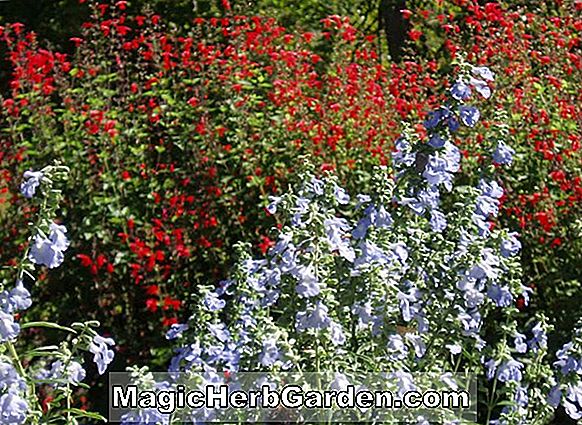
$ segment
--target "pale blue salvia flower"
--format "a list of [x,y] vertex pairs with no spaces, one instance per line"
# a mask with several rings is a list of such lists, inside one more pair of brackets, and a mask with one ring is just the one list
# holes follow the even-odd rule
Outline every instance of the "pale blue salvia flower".
[[416,334],[406,333],[405,336],[406,340],[408,340],[412,345],[414,349],[416,357],[421,359],[424,355],[426,351],[426,346],[424,342],[423,341],[421,336]]
[[225,300],[220,299],[218,295],[214,292],[208,292],[205,296],[204,300],[204,304],[207,309],[212,312],[221,310],[226,304]]
[[112,338],[106,338],[96,335],[89,346],[89,351],[95,355],[93,359],[97,366],[99,374],[101,375],[106,371],[107,367],[113,360],[114,356],[114,352],[108,348],[110,346],[114,346],[115,342]]
[[302,266],[297,269],[297,273],[298,283],[295,289],[299,296],[304,297],[312,297],[318,295],[320,292],[320,288],[319,283],[311,267],[304,267]]
[[514,399],[517,405],[521,407],[526,407],[528,404],[529,400],[527,390],[527,388],[520,386],[516,388],[516,391],[514,397]]
[[54,222],[50,224],[50,229],[49,238],[53,244],[54,247],[59,250],[64,251],[69,247],[70,243],[66,236],[67,230],[65,226],[56,224]]
[[259,361],[261,365],[268,367],[274,365],[276,361],[280,359],[280,353],[276,343],[277,342],[275,338],[267,338],[262,342],[263,348],[261,353],[259,356]]
[[484,365],[486,368],[486,376],[488,380],[490,380],[494,378],[497,370],[497,362],[493,359],[491,359],[484,363]]
[[207,327],[211,334],[214,337],[221,342],[226,342],[231,339],[231,335],[224,323],[211,323],[207,325]]
[[19,375],[17,371],[12,364],[0,360],[0,391],[4,391],[13,388],[23,392],[26,388],[26,383],[24,379]]
[[513,296],[507,286],[500,286],[496,284],[492,284],[488,289],[487,294],[491,300],[493,300],[498,307],[508,307],[512,305],[514,300]]
[[552,407],[557,408],[559,405],[561,401],[562,396],[562,392],[559,386],[560,385],[554,385],[556,386],[552,387],[548,395],[548,402]]
[[494,79],[494,74],[488,67],[484,66],[481,66],[477,67],[473,67],[472,69],[472,73],[488,81],[493,81]]
[[480,116],[480,112],[476,107],[472,106],[461,105],[459,108],[459,115],[461,122],[465,125],[469,127],[474,127],[479,120]]
[[296,327],[298,331],[302,331],[308,329],[324,329],[330,326],[331,320],[328,315],[328,308],[319,300],[313,308],[307,312],[298,312],[296,318]]
[[80,363],[74,361],[70,361],[65,368],[65,366],[61,360],[57,360],[52,364],[51,369],[47,377],[47,378],[60,380],[61,379],[66,379],[70,384],[77,385],[84,380],[86,376],[86,372]]
[[562,404],[566,412],[572,419],[577,420],[582,419],[582,382],[578,382],[575,384],[569,384],[566,389],[566,393],[562,401]]
[[471,90],[469,86],[460,78],[453,86],[450,91],[453,98],[459,101],[463,101],[468,99],[471,95]]
[[569,342],[564,344],[562,348],[557,351],[556,356],[558,360],[554,362],[554,367],[559,367],[563,375],[567,375],[573,372],[577,373],[582,374],[582,358],[578,358],[572,355],[571,351],[573,347],[573,342]]
[[170,328],[167,332],[166,335],[166,339],[169,340],[173,340],[179,338],[181,338],[183,333],[184,332],[190,328],[187,324],[183,324],[175,323],[177,324],[172,324]]
[[431,155],[425,167],[423,174],[422,174],[429,184],[434,186],[442,184],[450,180],[451,178],[450,174],[447,171],[447,161],[443,158],[436,155]]
[[20,186],[21,192],[26,198],[31,199],[35,194],[37,189],[40,185],[41,181],[44,176],[43,172],[37,171],[38,172],[31,171],[27,171],[23,174],[24,180]]
[[413,377],[410,373],[403,371],[399,370],[392,373],[387,377],[390,379],[394,379],[396,382],[399,397],[401,398],[408,392],[417,390],[417,387],[415,386]]
[[511,381],[520,382],[522,379],[522,371],[521,371],[524,366],[522,363],[513,359],[508,360],[508,361],[501,364],[497,372],[497,379],[502,382],[507,382]]
[[469,81],[469,82],[480,95],[487,99],[491,96],[491,90],[487,83],[485,81],[471,77]]
[[14,317],[13,315],[0,310],[0,343],[13,340],[17,337],[20,332],[20,328],[19,324],[14,321]]
[[51,223],[50,228],[50,232],[48,237],[38,234],[35,237],[29,251],[29,258],[33,263],[46,266],[50,268],[55,268],[61,265],[64,259],[64,251],[69,247],[69,242],[65,234],[67,231],[64,226]]
[[445,215],[441,212],[437,210],[432,210],[431,213],[430,225],[433,231],[437,232],[441,232],[447,227],[447,223]]
[[513,156],[515,152],[512,148],[507,145],[502,141],[499,141],[496,149],[492,155],[493,160],[496,164],[505,165],[509,165],[513,160]]
[[342,205],[348,204],[350,200],[350,198],[345,189],[341,187],[336,185],[334,188],[334,195],[337,202]]
[[458,344],[454,343],[456,344],[448,344],[444,346],[448,349],[451,354],[456,355],[460,354],[462,351],[462,346]]
[[508,237],[501,242],[500,249],[502,256],[507,258],[511,256],[515,256],[521,249],[521,244],[517,237],[517,233],[515,232],[508,233]]
[[401,360],[407,357],[408,353],[408,348],[405,343],[404,340],[400,334],[393,334],[389,336],[387,344],[387,348],[389,351],[389,358],[392,360]]
[[20,278],[16,283],[15,287],[8,291],[6,290],[0,293],[0,309],[6,313],[12,314],[29,308],[32,304],[29,291],[24,286]]
[[324,181],[315,177],[313,177],[307,187],[307,190],[311,192],[316,195],[320,196],[323,195],[324,191],[325,185]]
[[432,129],[436,127],[440,122],[443,117],[443,114],[440,108],[439,110],[429,112],[427,118],[424,122],[424,125],[426,129]]
[[331,342],[336,346],[345,344],[346,338],[346,337],[343,331],[343,329],[341,325],[333,321],[331,321],[329,329],[331,334]]
[[446,140],[436,133],[431,135],[428,141],[428,145],[436,149],[442,148],[445,144]]
[[26,400],[18,395],[16,391],[10,390],[0,397],[0,424],[5,425],[17,425],[24,424],[28,415],[29,406]]
[[350,229],[349,223],[346,219],[335,217],[329,218],[324,221],[324,225],[328,241],[332,251],[338,251],[339,255],[351,262],[353,262],[355,258],[355,253],[353,249],[349,244],[349,240],[346,236]]
[[50,239],[40,235],[36,235],[30,248],[29,255],[30,262],[40,265],[44,265],[50,268],[55,268],[61,265],[64,260],[64,253],[56,247]]
[[395,146],[396,150],[392,154],[393,163],[397,166],[403,166],[408,167],[415,163],[416,153],[411,152],[411,148],[410,144],[407,140],[401,137],[395,141]]
[[469,277],[476,279],[483,279],[485,278],[493,280],[497,279],[500,271],[497,267],[499,264],[499,259],[491,248],[484,248],[481,252],[481,257],[478,263],[474,266],[472,268],[469,273]]
[[515,332],[514,336],[513,334],[514,340],[514,346],[517,352],[520,353],[525,353],[527,350],[527,346],[526,339],[525,335],[522,334],[518,332]]
[[539,349],[543,349],[547,348],[547,336],[545,331],[542,326],[542,324],[538,322],[532,329],[533,337],[528,343],[528,344],[533,351],[538,351]]

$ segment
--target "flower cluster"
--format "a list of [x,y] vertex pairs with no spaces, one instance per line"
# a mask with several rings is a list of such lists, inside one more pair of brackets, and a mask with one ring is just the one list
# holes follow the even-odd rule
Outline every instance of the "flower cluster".
[[[66,226],[53,222],[53,217],[61,199],[61,191],[55,187],[56,183],[66,178],[69,170],[64,166],[57,165],[46,167],[40,171],[24,173],[21,191],[24,196],[38,205],[37,220],[31,224],[32,235],[29,240],[29,247],[21,261],[15,266],[17,278],[13,287],[8,287],[4,275],[0,288],[0,372],[0,424],[12,425],[49,423],[58,420],[65,420],[69,423],[76,423],[76,416],[85,417],[85,412],[72,410],[73,388],[78,388],[87,375],[82,363],[82,351],[92,352],[99,373],[103,374],[113,359],[114,352],[109,348],[115,342],[110,338],[103,338],[92,329],[99,324],[94,322],[74,323],[69,327],[49,322],[33,322],[17,323],[16,318],[32,305],[31,295],[24,282],[34,282],[33,272],[37,264],[50,268],[58,267],[64,261],[64,253],[69,245]],[[44,328],[57,329],[69,335],[57,346],[30,347],[16,345],[18,337],[24,328]],[[47,397],[41,404],[38,393],[51,393],[50,400],[56,401],[50,404]],[[92,417],[99,418],[99,414]]]
[[[451,135],[461,124],[471,128],[480,111],[474,106],[465,106],[467,88],[451,88],[452,102],[430,114],[425,126],[429,132],[424,140],[408,128],[396,143],[393,174],[386,168],[378,169],[371,180],[371,193],[350,196],[334,176],[319,178],[308,172],[298,190],[273,198],[268,211],[283,217],[283,226],[276,231],[277,239],[264,258],[253,259],[244,245],[237,246],[239,260],[230,279],[205,291],[191,322],[172,326],[166,337],[181,340],[169,371],[199,371],[210,381],[224,373],[253,370],[276,371],[296,370],[341,371],[346,379],[362,370],[393,373],[402,392],[415,384],[411,372],[439,372],[445,379],[459,370],[479,374],[487,394],[479,409],[489,424],[520,424],[543,423],[551,417],[556,400],[555,377],[546,361],[548,321],[542,316],[520,326],[518,304],[528,304],[531,290],[520,283],[519,242],[515,233],[491,226],[488,220],[497,214],[503,189],[486,166],[477,186],[455,185],[455,174],[460,168],[460,155]],[[492,74],[486,67],[473,68],[461,62],[460,69],[490,80]],[[564,404],[577,400],[576,386],[569,386]],[[480,93],[492,94],[479,81],[470,83]],[[502,130],[490,129],[492,141],[506,135]],[[490,161],[498,163],[494,152]],[[560,359],[568,356],[566,347]]]

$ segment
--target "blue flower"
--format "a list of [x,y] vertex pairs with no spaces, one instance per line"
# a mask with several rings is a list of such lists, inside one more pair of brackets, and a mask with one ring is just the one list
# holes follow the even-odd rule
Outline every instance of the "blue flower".
[[575,384],[569,384],[567,387],[565,396],[562,401],[562,404],[566,412],[572,419],[577,420],[582,419],[582,382],[578,382]]
[[97,366],[99,374],[101,375],[106,371],[107,367],[113,360],[114,356],[114,352],[108,348],[116,343],[112,338],[104,338],[98,335],[96,335],[89,346],[89,351],[95,355],[93,359]]
[[494,378],[497,370],[497,364],[495,360],[491,359],[484,363],[484,364],[487,369],[486,372],[486,376],[488,380],[490,380]]
[[64,259],[64,251],[69,247],[69,242],[65,234],[67,231],[64,226],[51,223],[50,228],[50,232],[48,237],[38,234],[35,237],[29,251],[29,258],[34,264],[44,265],[50,268],[55,268],[61,265]]
[[427,119],[424,121],[424,125],[426,129],[432,129],[436,127],[439,123],[443,117],[443,113],[441,109],[437,109],[439,110],[429,112],[428,115]]
[[492,284],[489,288],[487,292],[488,297],[493,300],[497,306],[502,307],[510,307],[513,303],[513,296],[506,285],[502,287],[496,284]]
[[527,346],[526,339],[525,335],[522,334],[518,332],[515,332],[514,336],[514,344],[515,348],[518,353],[525,353],[527,350]]
[[276,344],[276,339],[272,338],[268,338],[263,341],[263,348],[261,353],[259,356],[259,362],[264,366],[268,367],[274,365],[277,360],[279,360],[280,354]]
[[446,140],[437,134],[436,133],[431,135],[428,141],[428,144],[432,147],[437,149],[443,147],[445,143]]
[[28,415],[29,406],[26,400],[21,397],[14,391],[10,391],[0,397],[0,424],[13,425],[19,425],[24,423]]
[[231,339],[231,335],[224,323],[211,323],[207,325],[207,327],[211,334],[214,337],[221,342],[225,343]]
[[395,165],[398,166],[402,165],[408,167],[415,163],[416,154],[411,151],[411,147],[409,142],[405,139],[401,137],[395,141],[395,152],[392,153],[392,158]]
[[340,204],[344,205],[348,203],[349,203],[350,198],[345,189],[341,187],[336,185],[334,189],[334,194],[336,201]]
[[521,247],[521,243],[517,238],[517,232],[513,232],[508,234],[508,238],[503,240],[501,243],[500,248],[502,256],[507,258],[515,255],[520,251]]
[[481,259],[476,265],[472,267],[469,273],[469,276],[475,279],[482,279],[486,278],[491,279],[496,279],[499,274],[499,270],[497,266],[499,263],[499,259],[491,248],[484,248],[481,252]]
[[42,172],[26,171],[23,176],[25,180],[22,183],[20,188],[22,193],[26,198],[30,199],[35,195],[36,191],[40,184],[42,179],[44,176]]
[[480,94],[486,99],[488,99],[491,95],[491,90],[487,83],[485,81],[471,77],[469,83],[474,87],[476,91]]
[[524,366],[522,363],[512,359],[511,359],[506,362],[501,364],[498,370],[497,375],[497,379],[502,382],[507,382],[511,381],[520,382],[522,379],[522,374],[521,370]]
[[480,116],[480,112],[476,107],[472,106],[461,105],[459,108],[459,114],[461,122],[465,125],[469,127],[474,127],[479,120]]
[[389,336],[387,344],[387,348],[389,351],[389,358],[393,361],[398,360],[402,360],[407,357],[408,353],[408,348],[405,343],[401,335],[397,334],[393,334]]
[[431,213],[430,225],[433,231],[437,232],[441,232],[447,227],[447,223],[445,215],[441,212],[437,210],[432,210]]
[[519,386],[516,390],[514,397],[514,399],[517,405],[521,407],[526,407],[528,403],[529,399],[528,397],[527,388],[526,388]]
[[387,377],[390,379],[395,379],[398,390],[398,394],[401,399],[407,392],[416,391],[417,388],[414,383],[413,377],[410,373],[403,371],[399,370],[392,373]]
[[52,364],[50,373],[49,374],[49,379],[54,379],[59,380],[66,379],[69,384],[75,385],[79,385],[80,382],[84,380],[86,376],[86,372],[83,368],[81,364],[75,361],[70,361],[67,365],[65,371],[65,366],[59,359]]
[[0,343],[13,340],[19,334],[20,330],[19,324],[14,321],[14,317],[13,315],[0,310]]
[[541,323],[538,322],[532,329],[533,337],[528,343],[530,347],[534,352],[540,349],[545,349],[547,346],[547,337],[546,333],[542,327]]
[[493,161],[497,164],[504,165],[508,165],[512,162],[515,152],[512,148],[507,145],[502,141],[499,141],[496,149],[492,155]]
[[554,367],[559,367],[562,374],[567,375],[573,372],[577,373],[582,374],[582,359],[574,357],[570,352],[573,347],[573,342],[568,342],[570,343],[565,344],[561,349],[557,351],[556,356],[558,360],[554,362]]
[[3,291],[0,295],[0,309],[8,313],[16,313],[16,312],[28,309],[32,304],[29,291],[25,288],[20,278],[16,283],[15,287],[8,291]]
[[350,230],[350,226],[347,220],[342,218],[332,217],[334,218],[329,218],[324,221],[324,225],[328,241],[332,251],[338,251],[339,255],[351,262],[353,262],[355,257],[355,253],[352,247],[350,246],[349,241],[346,236],[346,233]]
[[489,68],[485,66],[480,66],[482,67],[473,67],[472,69],[472,73],[488,81],[493,81],[494,79],[494,74]]
[[4,391],[13,388],[22,391],[26,390],[26,382],[18,373],[12,364],[6,362],[0,361],[0,391]]
[[406,340],[408,340],[412,345],[415,351],[415,354],[417,358],[422,358],[424,355],[426,351],[426,346],[424,342],[423,341],[421,336],[416,334],[406,333],[405,336]]
[[341,325],[333,321],[332,321],[329,328],[331,335],[331,342],[335,345],[342,345],[346,342],[346,337],[343,331],[343,329]]
[[471,96],[471,90],[469,86],[461,79],[460,79],[452,86],[451,91],[452,97],[456,99],[456,100],[463,101],[467,99]]
[[311,267],[304,267],[302,266],[297,269],[297,277],[299,281],[295,288],[297,293],[302,297],[312,297],[318,295],[320,292],[320,288],[319,283]]
[[208,310],[213,312],[221,310],[226,304],[225,300],[220,299],[216,293],[214,292],[208,292],[205,296],[204,300],[204,304]]
[[552,407],[556,408],[559,406],[562,396],[562,392],[559,386],[557,385],[553,387],[552,387],[549,394],[548,395],[548,402]]
[[438,185],[446,181],[450,178],[447,169],[447,164],[446,160],[436,155],[431,155],[425,168],[423,175],[430,185]]
[[328,315],[328,308],[320,301],[318,301],[313,309],[308,312],[301,312],[297,313],[296,320],[296,327],[298,331],[302,331],[308,329],[324,329],[330,326],[331,320]]
[[188,330],[189,326],[186,324],[180,324],[176,323],[176,324],[171,325],[170,329],[167,331],[166,335],[166,339],[169,340],[177,339],[182,337],[182,333]]

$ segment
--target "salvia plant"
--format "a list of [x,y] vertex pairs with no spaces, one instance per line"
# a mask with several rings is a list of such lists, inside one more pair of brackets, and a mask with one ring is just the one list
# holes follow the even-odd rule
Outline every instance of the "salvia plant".
[[[65,181],[70,169],[59,164],[46,167],[39,171],[28,171],[24,174],[20,192],[33,203],[33,210],[28,248],[24,250],[21,260],[12,267],[2,270],[0,285],[0,425],[65,423],[75,424],[88,419],[105,420],[99,415],[73,407],[73,397],[76,389],[89,387],[82,382],[87,374],[83,366],[86,351],[91,354],[100,374],[104,373],[108,365],[113,359],[113,339],[100,336],[95,330],[99,323],[92,321],[64,326],[46,321],[32,321],[18,320],[22,313],[32,305],[30,289],[35,281],[34,271],[39,267],[58,268],[64,260],[65,253],[69,245],[66,226],[54,222],[62,196],[59,185]],[[32,347],[19,343],[19,335],[42,328],[65,334],[56,344]],[[51,395],[41,399],[41,394]]]
[[[582,416],[582,339],[580,332],[555,355],[548,353],[547,334],[552,328],[543,314],[526,321],[517,306],[529,303],[531,290],[520,283],[519,242],[516,233],[493,225],[504,191],[494,170],[511,164],[513,153],[503,111],[498,112],[484,140],[491,157],[483,163],[480,178],[473,185],[454,178],[461,166],[461,153],[454,139],[475,127],[481,117],[475,97],[490,98],[494,74],[486,67],[474,67],[459,60],[459,73],[446,104],[430,113],[420,134],[408,127],[397,141],[390,167],[377,168],[367,193],[349,195],[334,175],[318,176],[306,170],[301,187],[273,199],[267,211],[279,216],[283,225],[275,229],[276,243],[263,258],[252,258],[248,244],[236,245],[238,261],[229,279],[204,289],[190,321],[173,325],[166,338],[179,341],[169,372],[200,371],[210,383],[219,381],[230,373],[254,371],[273,373],[284,371],[333,371],[347,381],[361,371],[390,373],[401,391],[415,387],[414,374],[437,373],[445,379],[461,371],[479,377],[479,424],[547,424],[560,404],[573,420]],[[172,418],[150,411],[128,413],[126,423],[173,423]],[[146,371],[132,370],[135,376],[147,376]],[[429,423],[420,417],[417,423]]]

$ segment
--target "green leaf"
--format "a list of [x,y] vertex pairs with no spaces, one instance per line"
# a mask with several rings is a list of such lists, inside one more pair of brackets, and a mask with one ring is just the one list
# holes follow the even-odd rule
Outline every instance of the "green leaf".
[[73,329],[65,326],[57,325],[59,324],[44,321],[40,321],[38,322],[30,322],[22,324],[21,327],[23,329],[38,327],[41,327],[55,329],[77,334],[77,332]]

